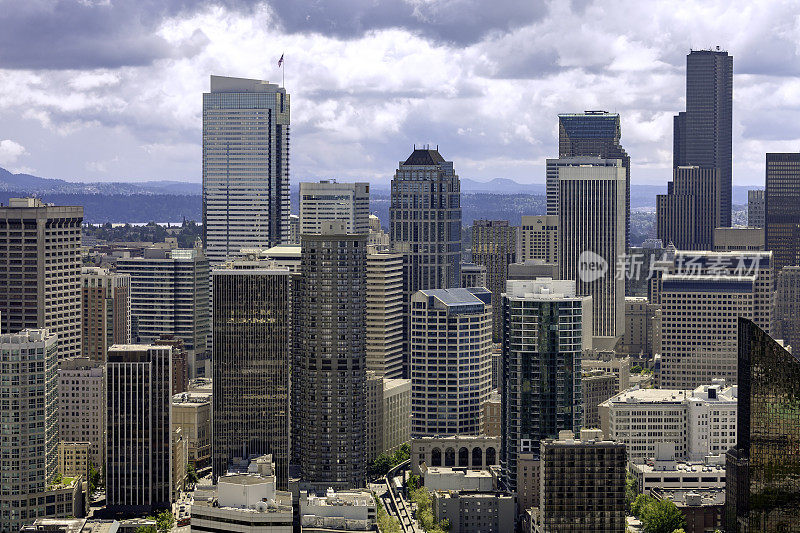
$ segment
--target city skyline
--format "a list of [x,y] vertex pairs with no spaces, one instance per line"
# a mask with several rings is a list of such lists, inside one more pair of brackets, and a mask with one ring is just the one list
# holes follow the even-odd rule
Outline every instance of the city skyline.
[[[504,6],[481,18],[471,4],[408,3],[391,8],[275,2],[256,6],[176,7],[169,4],[144,16],[137,7],[57,4],[53,11],[9,9],[0,19],[0,27],[7,28],[4,58],[0,58],[0,82],[8,86],[0,111],[8,130],[0,134],[0,167],[44,176],[89,181],[164,179],[200,181],[200,101],[185,96],[200,94],[210,73],[281,81],[277,60],[284,53],[287,88],[294,96],[292,183],[319,178],[389,182],[399,148],[427,142],[441,145],[465,178],[485,180],[501,176],[526,183],[544,183],[544,158],[556,156],[557,114],[603,109],[621,114],[624,146],[632,158],[632,183],[664,184],[670,178],[672,117],[684,108],[685,53],[719,45],[736,57],[733,121],[734,184],[760,184],[763,174],[763,153],[796,150],[800,136],[791,125],[798,108],[797,89],[790,76],[800,70],[800,54],[788,52],[793,30],[775,31],[792,19],[778,6],[756,12],[750,6],[710,9],[687,29],[685,19],[696,7],[674,10],[664,6]],[[44,26],[67,14],[72,23],[30,47],[14,28]],[[125,45],[110,53],[89,49],[98,42],[126,38]],[[573,20],[576,29],[591,20],[592,31],[582,36],[563,30],[562,20]],[[621,12],[648,23],[620,27]],[[85,30],[85,42],[71,43],[73,33]],[[587,39],[604,44],[590,50],[581,44]],[[420,76],[422,66],[435,75]]]

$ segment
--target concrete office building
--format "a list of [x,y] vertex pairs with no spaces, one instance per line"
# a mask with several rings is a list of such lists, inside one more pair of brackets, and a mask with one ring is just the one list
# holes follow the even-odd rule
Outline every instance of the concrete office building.
[[403,254],[387,253],[372,253],[367,255],[366,265],[366,368],[391,379],[403,378],[403,357],[404,325],[403,304]]
[[705,533],[709,531],[721,531],[724,525],[723,518],[725,499],[725,489],[653,489],[650,494],[657,500],[669,500],[680,510],[686,521],[686,525],[684,529],[685,533]]
[[482,405],[489,396],[491,379],[492,321],[491,292],[483,288],[428,289],[417,292],[411,299],[411,347],[410,360],[412,391],[412,437],[479,434],[482,423]]
[[461,287],[487,287],[487,279],[486,268],[484,265],[480,265],[473,263],[461,263],[460,267]]
[[187,391],[189,386],[188,363],[188,354],[184,347],[182,340],[172,335],[162,335],[152,342],[155,345],[172,347],[172,389],[173,395]]
[[60,362],[58,370],[58,419],[60,440],[67,442],[89,442],[91,446],[89,460],[98,469],[105,464],[105,438],[106,418],[105,373],[104,364],[87,358],[74,358]]
[[612,352],[599,352],[592,350],[583,355],[581,366],[582,370],[589,371],[600,370],[604,372],[613,374],[615,377],[615,382],[616,392],[622,392],[630,387],[630,357],[626,356],[620,356]]
[[290,107],[289,96],[283,88],[265,81],[217,76],[210,76],[210,92],[203,94],[203,227],[206,252],[212,265],[220,264],[244,247],[265,248],[290,241],[289,143]]
[[791,346],[791,352],[800,354],[800,266],[788,266],[783,268],[777,276],[776,288],[773,311],[773,330],[775,338],[784,340],[784,346]]
[[515,510],[514,496],[504,492],[486,491],[434,491],[431,496],[434,519],[438,521],[447,520],[450,525],[449,532],[454,533],[488,533],[514,530]]
[[631,389],[617,395],[602,403],[600,407],[601,429],[606,437],[627,445],[629,461],[640,463],[656,456],[657,448],[660,443],[673,443],[675,456],[681,460],[699,461],[708,456],[719,456],[735,443],[738,391],[737,386],[726,386],[722,380],[690,390],[666,389]]
[[188,443],[188,462],[198,470],[211,464],[212,442],[211,402],[212,394],[204,392],[186,392],[173,395],[172,408],[173,428],[180,428]]
[[557,436],[559,431],[566,429],[574,432],[580,430],[582,419],[581,353],[591,346],[592,303],[590,297],[575,295],[575,281],[556,281],[544,278],[533,281],[509,281],[502,302],[503,330],[502,415],[502,439],[501,464],[503,482],[508,490],[515,491],[517,478],[517,462],[519,455],[531,453],[538,457],[540,440]]
[[747,225],[750,227],[761,228],[763,229],[765,225],[765,190],[748,190],[748,214]]
[[56,334],[43,330],[26,329],[16,333],[0,335],[0,410],[3,422],[0,426],[3,460],[1,469],[3,489],[0,493],[0,531],[18,531],[22,525],[45,513],[44,497],[39,504],[37,498],[44,495],[57,472],[58,460],[58,395],[56,373],[59,351]]
[[235,256],[236,268],[250,268],[252,265],[245,264],[248,262],[272,262],[276,268],[285,268],[292,272],[300,272],[302,257],[300,243],[296,244],[281,244],[266,249],[250,248],[243,248]]
[[295,214],[291,214],[289,217],[289,238],[286,244],[300,244],[300,225],[299,216]]
[[800,266],[800,153],[766,153],[766,186],[764,196],[765,222],[765,249],[773,252],[773,267],[776,276],[785,266]]
[[430,491],[492,491],[496,489],[491,470],[485,469],[456,469],[449,467],[429,467],[425,464],[421,465],[422,476],[426,489]]
[[[624,222],[625,228],[625,246],[629,245],[628,230],[630,223],[629,207],[630,203],[630,157],[620,143],[621,131],[619,114],[605,111],[586,111],[582,113],[559,114],[559,158],[565,158],[587,156],[598,156],[605,159],[616,159],[620,161],[625,170]],[[548,215],[559,215],[558,211],[553,212],[550,208],[552,186],[548,186]],[[552,184],[551,167],[548,163],[548,184]],[[557,196],[554,201],[555,206],[560,203]]]
[[508,269],[508,280],[534,280],[538,278],[544,278],[559,279],[559,271],[557,263],[547,263],[542,260],[530,259],[525,261],[511,264]]
[[236,268],[237,262],[232,262],[212,271],[214,308],[213,326],[212,387],[213,424],[212,435],[212,463],[214,480],[226,473],[231,462],[252,455],[272,454],[275,462],[278,487],[282,490],[288,488],[290,385],[290,333],[290,278],[288,270],[260,268]]
[[635,481],[637,491],[644,494],[651,494],[653,490],[664,489],[682,490],[703,489],[723,489],[725,485],[725,473],[724,456],[720,455],[706,457],[699,461],[691,462],[676,460],[675,449],[672,443],[659,443],[656,447],[655,454],[645,462],[629,462],[628,471]]
[[595,370],[583,371],[581,376],[582,394],[582,408],[583,416],[582,427],[587,428],[600,428],[601,424],[598,406],[616,394],[616,375],[599,369]]
[[87,442],[67,442],[62,440],[58,444],[58,473],[65,477],[75,478],[80,476],[84,480],[89,480],[90,467],[91,443]]
[[323,224],[322,233],[302,235],[302,275],[298,282],[296,305],[297,326],[293,335],[295,344],[292,388],[295,395],[292,409],[294,430],[293,441],[297,443],[303,480],[338,488],[362,487],[366,477],[366,398],[366,234],[347,233],[343,222],[328,222]]
[[400,163],[391,184],[390,227],[390,236],[395,252],[402,253],[407,257],[404,274],[406,302],[419,290],[452,288],[457,286],[460,281],[459,269],[461,258],[461,222],[460,181],[454,171],[452,162],[444,160],[437,149],[415,149],[405,161]]
[[345,222],[345,230],[349,233],[369,233],[370,200],[369,195],[369,183],[338,183],[334,180],[322,180],[318,182],[301,182],[299,186],[300,206],[300,234],[321,233],[321,222],[340,221]]
[[196,488],[191,511],[191,532],[209,532],[236,531],[242,533],[293,533],[292,493],[278,490],[274,464],[270,455],[265,455],[244,461],[245,468],[241,469],[233,468],[218,478],[216,485],[201,485]]
[[483,418],[481,430],[481,434],[486,436],[499,437],[502,435],[502,418],[501,395],[493,390],[490,394],[489,398],[483,403]]
[[761,251],[765,250],[765,241],[764,228],[750,227],[734,227],[730,228],[717,228],[714,230],[713,251]]
[[661,284],[662,328],[662,348],[659,381],[660,387],[674,389],[691,389],[717,378],[725,379],[729,383],[737,383],[737,317],[753,319],[756,313],[755,304],[755,276],[728,277],[676,275],[664,274]]
[[564,430],[557,440],[548,439],[541,443],[541,478],[539,507],[533,530],[538,533],[573,532],[619,532],[626,530],[625,493],[626,471],[626,450],[623,444],[601,439],[599,432],[581,431],[581,438],[576,440],[573,433]]
[[625,196],[626,170],[619,159],[603,159],[591,164],[578,164],[559,166],[559,267],[560,279],[576,281],[576,295],[592,296],[593,344],[598,348],[602,346],[613,348],[620,336],[624,334],[624,314],[625,280],[618,272],[618,259],[626,250],[625,233]]
[[11,198],[8,207],[0,207],[0,332],[16,332],[24,329],[45,328],[58,336],[59,360],[81,355],[81,227],[83,219],[83,207],[46,205],[36,198]]
[[[674,116],[673,167],[696,166],[705,169],[717,169],[719,176],[718,210],[720,222],[717,226],[731,227],[732,181],[732,102],[733,80],[733,57],[718,47],[714,50],[691,50],[687,56],[686,69],[686,111]],[[708,215],[699,212],[698,216]]]
[[366,391],[366,438],[367,460],[369,464],[382,453],[391,454],[410,439],[411,385],[408,379],[389,379],[367,370]]
[[549,263],[556,263],[558,256],[557,252],[558,240],[558,217],[554,215],[531,216],[523,215],[521,219],[521,224],[518,230],[517,262],[522,262],[533,260],[539,260]]
[[138,345],[115,345],[109,349],[106,366],[106,448],[105,479],[107,507],[110,512],[132,515],[139,515],[170,507],[173,500],[172,457],[173,433],[171,419],[171,346]]
[[82,267],[81,272],[82,302],[82,346],[81,355],[100,362],[104,362],[109,347],[115,344],[127,344],[131,342],[130,275],[111,272],[107,269],[95,267]]
[[134,341],[147,343],[155,341],[162,335],[173,335],[182,340],[189,357],[188,365],[190,379],[204,375],[207,345],[207,338],[210,333],[209,284],[209,262],[199,249],[184,249],[162,250],[153,248],[145,250],[144,257],[118,259],[117,272],[130,275],[131,283],[131,309]]
[[[509,225],[506,220],[474,220],[472,230],[472,242],[471,253],[473,262],[486,268],[486,286],[492,293],[492,306],[493,310],[499,310],[501,294],[505,289],[505,284],[508,277],[508,265],[517,261],[517,228]],[[499,341],[501,328],[500,315],[496,311],[493,316],[493,338]]]
[[730,226],[730,222],[723,224],[722,201],[722,179],[721,170],[717,168],[705,168],[697,166],[678,166],[673,171],[673,180],[668,183],[668,191],[666,195],[657,195],[657,237],[665,244],[671,243],[677,248],[683,250],[712,250],[714,245],[714,230],[719,227]]
[[800,449],[789,443],[800,442],[800,408],[796,399],[800,393],[800,361],[753,322],[740,317],[739,322],[739,351],[740,399],[735,447],[729,449],[726,455],[726,488],[725,531],[735,532],[774,531],[800,531],[800,515],[797,508],[797,495],[800,491]]
[[318,494],[314,491],[301,490],[300,497],[300,523],[302,531],[312,533],[324,533],[332,531],[375,531],[377,517],[376,502],[372,493],[365,490],[335,491],[329,487],[326,491]]
[[650,303],[646,297],[625,297],[625,331],[617,351],[624,354],[650,357],[661,352],[661,307]]

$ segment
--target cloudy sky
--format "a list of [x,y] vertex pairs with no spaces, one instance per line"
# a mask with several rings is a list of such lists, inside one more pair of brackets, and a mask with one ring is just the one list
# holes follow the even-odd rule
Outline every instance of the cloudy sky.
[[182,0],[0,0],[0,166],[43,176],[82,181],[173,179],[192,182],[201,180],[201,93],[208,90],[210,73],[281,81],[276,59],[286,53],[286,86],[292,97],[292,180],[322,177],[387,181],[415,143],[438,144],[443,156],[454,161],[459,176],[482,180],[503,176],[523,182],[544,182],[544,160],[557,154],[556,114],[587,109],[613,110],[622,114],[623,144],[632,158],[633,183],[664,184],[671,172],[672,116],[684,107],[685,56],[690,49],[720,45],[734,55],[734,183],[763,184],[764,152],[800,150],[800,14],[796,2],[708,1],[691,2],[499,0],[275,0],[263,3],[232,0],[216,3]]

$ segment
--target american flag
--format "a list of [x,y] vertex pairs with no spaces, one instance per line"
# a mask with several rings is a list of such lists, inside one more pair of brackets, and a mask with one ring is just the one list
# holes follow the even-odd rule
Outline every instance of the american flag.
[[281,67],[283,63],[284,59],[284,55],[283,53],[278,61],[278,67]]

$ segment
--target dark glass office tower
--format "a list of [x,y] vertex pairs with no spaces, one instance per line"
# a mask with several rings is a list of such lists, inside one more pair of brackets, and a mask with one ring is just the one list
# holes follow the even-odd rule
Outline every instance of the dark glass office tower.
[[719,169],[694,166],[682,166],[674,169],[674,179],[668,183],[668,193],[664,195],[657,195],[657,236],[666,246],[671,242],[678,250],[713,250],[714,229],[721,226],[721,215],[720,211],[722,187],[722,182]]
[[718,48],[714,50],[692,50],[687,57],[686,96],[686,111],[678,114],[674,120],[673,167],[694,166],[719,169],[721,184],[719,206],[721,225],[726,227],[731,225],[732,150],[732,111],[733,57]]
[[782,267],[800,265],[800,153],[766,153],[765,217],[765,249],[772,251],[776,278]]
[[502,324],[500,313],[500,303],[501,295],[504,291],[508,277],[508,266],[517,261],[517,227],[510,226],[507,220],[473,220],[471,254],[473,263],[484,266],[486,270],[486,282],[485,287],[492,291],[493,327],[493,337],[496,342],[500,340]]
[[322,222],[321,233],[301,235],[302,261],[298,290],[294,346],[292,379],[295,402],[292,412],[301,471],[303,481],[339,488],[358,488],[364,486],[366,478],[366,259],[367,234],[346,233],[344,222]]
[[212,271],[213,287],[213,397],[213,434],[212,446],[214,479],[226,473],[231,460],[256,455],[272,454],[275,463],[278,488],[285,491],[288,484],[289,443],[289,271],[255,267],[249,268],[234,262]]
[[737,445],[726,453],[726,473],[725,531],[729,533],[780,532],[800,532],[800,359],[790,353],[750,320],[738,318],[738,382],[739,392],[737,424]]
[[[630,157],[620,143],[621,131],[619,114],[605,111],[585,111],[584,113],[564,114],[559,114],[559,158],[587,156],[597,156],[604,159],[620,159],[626,172],[626,245],[629,245],[630,207]],[[548,171],[547,189],[548,203],[548,214],[558,215],[558,178],[557,171],[553,177]]]

